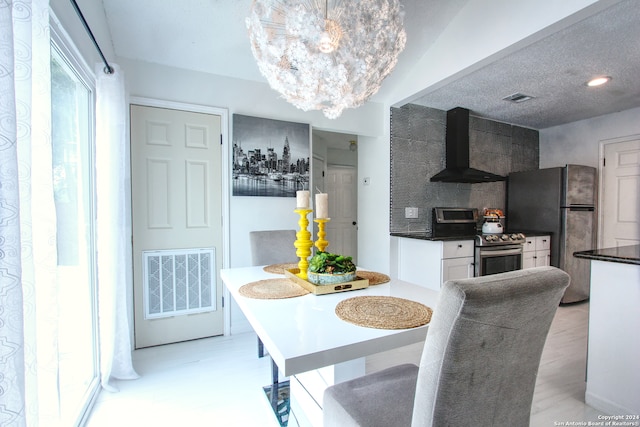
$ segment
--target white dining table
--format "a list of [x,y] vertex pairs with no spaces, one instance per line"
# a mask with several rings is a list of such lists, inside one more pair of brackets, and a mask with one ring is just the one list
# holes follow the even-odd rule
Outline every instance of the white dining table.
[[285,277],[265,272],[262,266],[222,269],[220,277],[260,339],[273,361],[284,375],[291,378],[292,407],[300,424],[321,425],[322,393],[327,386],[365,374],[365,356],[424,341],[429,325],[407,329],[377,329],[359,326],[341,320],[335,313],[335,307],[340,301],[361,295],[390,296],[419,302],[433,309],[437,302],[439,292],[396,279],[384,284],[373,285],[364,289],[321,295],[309,294],[297,297],[280,299],[258,299],[246,297],[240,294],[239,290],[243,285],[260,280]]

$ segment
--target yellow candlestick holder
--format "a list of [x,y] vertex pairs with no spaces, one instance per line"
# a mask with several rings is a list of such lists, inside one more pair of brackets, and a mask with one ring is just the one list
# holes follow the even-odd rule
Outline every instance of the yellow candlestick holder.
[[297,276],[305,280],[307,279],[307,271],[309,264],[307,259],[311,254],[311,248],[313,245],[311,238],[311,234],[307,229],[309,222],[306,216],[313,210],[307,209],[295,209],[294,212],[298,213],[300,217],[298,222],[300,229],[296,234],[297,240],[293,243],[296,248],[296,254],[300,259],[298,264],[299,272]]
[[314,220],[318,225],[317,239],[314,244],[318,250],[324,252],[326,247],[329,245],[329,242],[323,238],[326,236],[325,227],[326,222],[330,221],[330,218],[318,218]]

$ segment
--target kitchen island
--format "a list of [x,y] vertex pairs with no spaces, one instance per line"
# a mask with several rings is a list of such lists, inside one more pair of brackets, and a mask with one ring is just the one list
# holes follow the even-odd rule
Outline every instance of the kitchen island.
[[574,257],[591,260],[591,268],[588,348],[587,367],[587,381],[585,401],[588,405],[611,415],[640,415],[640,341],[638,335],[640,328],[640,245],[575,252]]

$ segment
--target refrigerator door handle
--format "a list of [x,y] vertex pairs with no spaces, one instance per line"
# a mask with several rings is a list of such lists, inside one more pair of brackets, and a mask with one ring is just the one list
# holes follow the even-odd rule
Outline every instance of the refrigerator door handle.
[[593,212],[594,210],[594,206],[574,205],[570,205],[572,206],[563,206],[562,208],[568,209],[571,211],[584,211]]

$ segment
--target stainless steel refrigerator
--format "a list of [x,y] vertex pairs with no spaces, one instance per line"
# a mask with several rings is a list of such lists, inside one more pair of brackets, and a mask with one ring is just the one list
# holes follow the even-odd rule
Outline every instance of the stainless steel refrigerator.
[[562,299],[562,303],[578,302],[589,298],[590,278],[590,264],[588,260],[575,258],[573,252],[594,249],[596,242],[596,169],[588,166],[568,165],[564,167],[549,168],[509,174],[507,185],[507,211],[506,218],[507,230],[514,232],[542,232],[551,234],[551,264],[566,271],[571,277],[571,282]]

